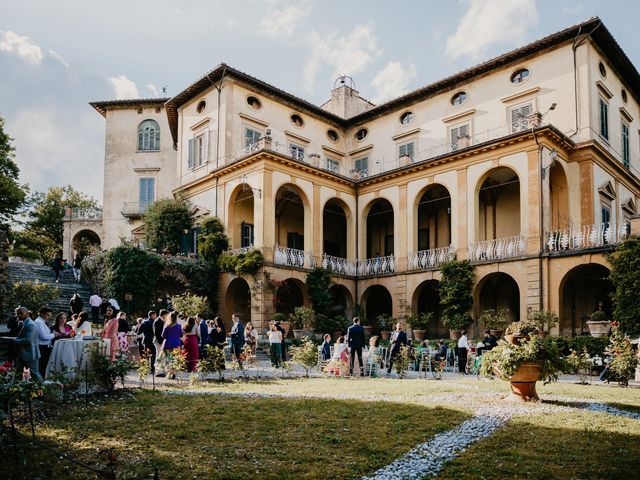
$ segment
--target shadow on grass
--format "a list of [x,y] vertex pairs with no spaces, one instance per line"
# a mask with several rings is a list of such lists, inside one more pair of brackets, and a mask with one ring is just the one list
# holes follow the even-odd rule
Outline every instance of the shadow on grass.
[[[54,448],[73,453],[76,457],[97,467],[106,466],[102,452],[112,450],[117,457],[117,479],[151,478],[155,467],[159,467],[161,479],[183,478],[188,473],[189,478],[224,479],[256,478],[267,479],[308,478],[356,478],[373,472],[437,433],[453,428],[469,417],[455,410],[378,402],[308,399],[213,397],[205,395],[170,396],[147,391],[117,402],[110,402],[87,409],[72,409],[37,430],[38,438]],[[54,463],[49,456],[27,451],[30,459],[21,469],[22,477],[17,476],[13,464],[5,472],[11,478],[93,478],[63,463]]]

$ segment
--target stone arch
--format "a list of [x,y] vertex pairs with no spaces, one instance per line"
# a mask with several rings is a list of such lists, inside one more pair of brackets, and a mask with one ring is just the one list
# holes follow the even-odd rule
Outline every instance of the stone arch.
[[353,316],[353,298],[348,288],[343,285],[335,284],[330,287],[329,292],[332,298],[332,304],[328,315],[333,316],[342,315],[349,321]]
[[311,214],[311,208],[309,200],[301,188],[292,183],[286,183],[279,187],[274,198],[275,234],[275,243],[280,246],[310,251],[312,243],[312,235],[310,218]]
[[604,311],[611,318],[613,308],[610,294],[614,291],[614,287],[609,279],[610,269],[598,263],[586,263],[570,269],[565,275],[560,283],[560,294],[559,331],[560,335],[580,335],[588,330],[586,323],[589,315],[598,309],[598,304],[602,301]]
[[475,190],[475,239],[478,241],[515,236],[521,235],[522,223],[521,225],[522,214],[520,179],[517,172],[509,166],[498,166],[487,171],[477,182]]
[[281,313],[287,316],[291,314],[296,307],[308,305],[306,286],[301,280],[293,278],[289,278],[285,280],[285,284],[278,287],[275,295],[277,299],[275,309],[277,313]]
[[377,254],[381,256],[392,255],[394,252],[394,242],[395,238],[394,223],[394,211],[393,204],[388,199],[380,197],[373,200],[366,206],[364,211],[365,245],[367,258],[374,258]]
[[323,254],[329,255],[341,258],[349,258],[352,249],[351,245],[355,243],[354,234],[353,215],[348,205],[342,200],[336,197],[332,197],[325,202],[322,208],[322,242]]
[[571,222],[569,208],[569,191],[567,179],[564,169],[560,163],[556,161],[549,170],[549,188],[550,210],[550,224],[551,230],[555,230],[567,228],[571,227]]
[[520,288],[516,280],[509,274],[502,272],[494,272],[486,275],[476,285],[474,298],[475,312],[475,319],[477,320],[483,311],[489,309],[508,308],[511,316],[511,321],[518,321],[520,318]]
[[86,242],[83,242],[83,239],[87,239],[90,244],[95,246],[100,247],[101,243],[101,239],[98,233],[93,230],[89,229],[82,229],[75,233],[72,239],[72,244],[73,250],[77,253],[81,253],[81,255],[85,255],[89,252],[82,252],[79,250],[86,248]]
[[255,200],[253,190],[249,185],[242,183],[234,188],[229,198],[229,202],[227,212],[227,233],[230,238],[230,242],[231,248],[238,248],[250,246],[254,245],[254,218]]
[[363,292],[361,299],[361,304],[367,319],[371,322],[375,320],[380,314],[393,315],[393,301],[390,293],[388,289],[381,285],[377,284],[369,287]]
[[250,286],[244,278],[240,277],[235,277],[228,285],[225,296],[225,325],[229,331],[232,322],[231,317],[235,312],[239,315],[242,323],[244,324],[248,321],[252,321],[251,314],[251,293]]
[[426,250],[434,248],[445,247],[451,244],[452,238],[451,211],[452,204],[450,192],[447,187],[439,183],[434,183],[427,186],[420,191],[415,199],[413,207],[413,219],[414,223],[413,242],[417,251]]
[[417,315],[426,312],[433,312],[434,316],[433,320],[428,325],[426,334],[428,338],[447,338],[449,334],[448,329],[442,325],[441,318],[442,309],[440,303],[440,294],[439,296],[440,281],[433,279],[423,281],[417,286],[412,297],[412,314]]

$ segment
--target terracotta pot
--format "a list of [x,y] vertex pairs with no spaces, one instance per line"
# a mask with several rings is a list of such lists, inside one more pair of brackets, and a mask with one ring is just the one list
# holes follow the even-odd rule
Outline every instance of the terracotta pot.
[[510,382],[512,394],[510,399],[527,402],[539,400],[536,390],[536,383],[540,378],[542,371],[542,365],[537,362],[523,362],[515,373],[511,377]]
[[294,338],[299,339],[303,338],[306,335],[307,331],[302,329],[295,329],[293,330]]
[[290,322],[286,321],[282,321],[281,320],[280,325],[284,330],[285,331],[284,335],[285,339],[288,335],[290,330]]
[[538,332],[538,336],[542,339],[546,338],[547,337],[549,333],[548,331],[540,330]]
[[424,340],[426,334],[426,330],[418,330],[414,329],[413,331],[412,329],[413,335],[413,337],[415,340],[422,341]]
[[372,326],[363,326],[365,332],[365,336],[368,338],[371,337],[372,332],[373,328]]
[[490,329],[490,334],[493,335],[498,339],[500,339],[503,333],[503,330],[501,329]]
[[380,334],[382,339],[385,340],[389,340],[389,339],[391,335],[391,331],[381,330]]
[[521,340],[523,339],[527,339],[527,337],[526,336],[511,334],[505,334],[504,339],[509,343],[519,346],[521,345]]
[[321,340],[323,339],[323,335],[325,334],[321,333],[314,333],[313,336],[316,340]]
[[610,327],[610,321],[588,321],[586,322],[590,332],[590,335],[594,337],[604,337],[608,336],[609,331]]
[[450,329],[449,332],[450,336],[450,340],[456,340],[456,341],[460,338],[461,334],[461,331],[457,330]]

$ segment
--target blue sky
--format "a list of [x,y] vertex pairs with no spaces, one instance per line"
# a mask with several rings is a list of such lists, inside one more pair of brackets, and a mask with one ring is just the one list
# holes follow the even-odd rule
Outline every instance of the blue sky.
[[104,153],[104,120],[87,103],[93,100],[158,96],[165,85],[172,96],[222,61],[317,104],[326,100],[337,74],[350,74],[364,97],[381,102],[593,16],[600,16],[634,63],[640,66],[640,44],[634,36],[633,22],[640,16],[640,1],[552,0],[400,0],[392,1],[362,0],[228,0],[155,0],[101,1],[89,0],[30,1],[0,0],[0,115],[6,119],[6,130],[14,137],[22,180],[36,190],[67,183],[102,200],[102,161]]

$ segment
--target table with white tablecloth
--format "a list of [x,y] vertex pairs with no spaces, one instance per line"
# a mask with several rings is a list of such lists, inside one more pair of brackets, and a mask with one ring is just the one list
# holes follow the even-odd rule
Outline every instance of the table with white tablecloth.
[[90,355],[91,349],[98,345],[102,354],[106,354],[109,350],[110,346],[110,339],[59,339],[54,343],[50,358],[46,370],[46,378],[53,374],[64,374],[69,378],[74,378],[78,371],[82,371],[86,368],[90,368]]

